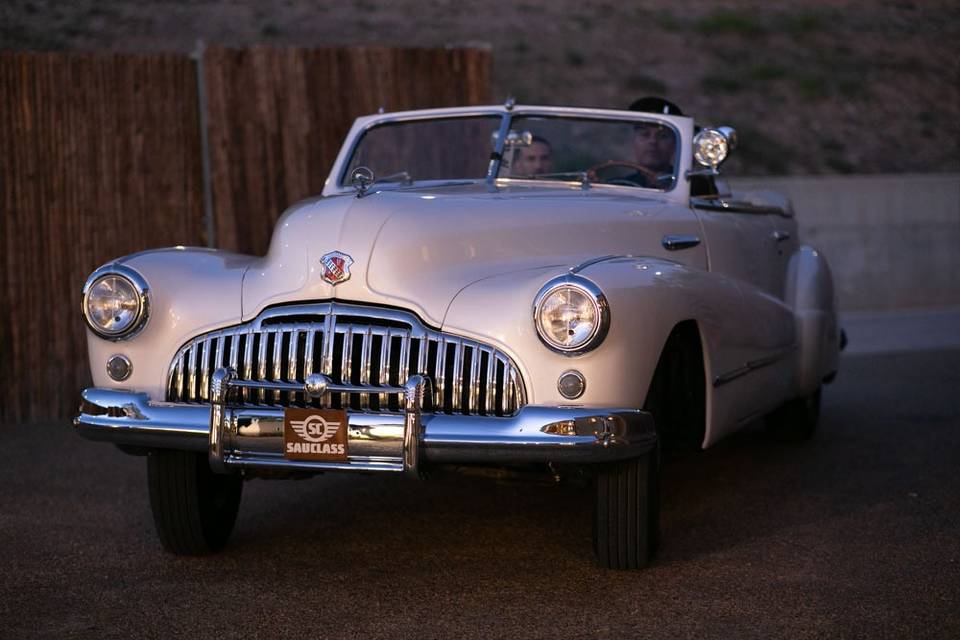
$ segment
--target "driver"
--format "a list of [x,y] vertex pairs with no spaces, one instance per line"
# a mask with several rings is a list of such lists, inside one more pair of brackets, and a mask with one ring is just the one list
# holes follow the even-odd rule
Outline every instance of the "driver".
[[[634,126],[632,144],[637,163],[656,175],[672,175],[676,148],[675,134],[672,129],[657,123],[649,122],[642,122]],[[637,173],[643,177],[644,186],[656,186],[652,184],[645,184],[654,181],[653,175]]]
[[[641,186],[652,188],[662,188],[666,179],[658,179],[653,176],[673,176],[676,148],[676,138],[673,130],[666,126],[653,122],[640,122],[634,128],[632,144],[637,163],[650,172],[638,172],[626,177]],[[628,108],[633,111],[671,115],[682,115],[681,110],[674,104],[664,99],[650,96],[636,100]]]
[[525,176],[551,173],[553,169],[552,148],[550,144],[546,139],[539,136],[533,136],[530,146],[517,148],[511,166],[511,176]]

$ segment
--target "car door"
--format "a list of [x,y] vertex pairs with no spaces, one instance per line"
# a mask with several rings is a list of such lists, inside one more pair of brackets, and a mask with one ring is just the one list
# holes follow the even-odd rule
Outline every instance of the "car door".
[[711,270],[734,278],[744,286],[783,301],[788,261],[797,244],[795,223],[792,218],[781,215],[782,209],[771,207],[760,207],[744,203],[714,199],[698,201],[695,198],[694,209],[699,219],[708,243],[708,258]]
[[729,332],[735,339],[735,355],[724,362],[725,369],[713,372],[715,386],[741,387],[743,393],[735,393],[737,406],[731,409],[741,417],[755,415],[771,409],[788,396],[794,379],[795,330],[794,315],[784,300],[789,259],[797,243],[795,222],[780,208],[714,198],[692,198],[692,207],[700,222],[706,242],[709,270],[735,282],[742,298],[742,311],[730,320]]

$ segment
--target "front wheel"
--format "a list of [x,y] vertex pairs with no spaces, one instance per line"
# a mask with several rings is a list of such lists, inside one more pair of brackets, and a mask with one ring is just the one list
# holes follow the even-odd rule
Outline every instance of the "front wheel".
[[639,458],[602,465],[596,471],[593,534],[594,549],[599,565],[611,569],[640,569],[647,565],[658,548],[660,539],[660,464],[659,447]]
[[238,475],[213,474],[205,454],[193,452],[169,450],[157,450],[148,455],[148,480],[150,499],[156,529],[164,549],[179,555],[202,555],[214,552],[224,547],[234,527],[242,492],[242,478]]

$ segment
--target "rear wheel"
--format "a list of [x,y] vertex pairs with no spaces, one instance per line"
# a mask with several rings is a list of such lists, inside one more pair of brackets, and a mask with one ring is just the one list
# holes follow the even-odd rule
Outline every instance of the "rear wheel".
[[777,439],[786,442],[800,442],[808,440],[815,434],[819,418],[821,397],[821,388],[818,387],[815,392],[806,396],[789,401],[767,416],[765,421],[767,431]]
[[596,469],[595,480],[593,539],[594,549],[599,565],[611,569],[640,569],[648,564],[657,550],[660,540],[660,463],[659,448],[654,449],[640,458],[602,465]]
[[214,474],[210,469],[207,456],[201,453],[169,450],[157,450],[148,455],[148,481],[151,505],[156,529],[163,547],[173,553],[180,555],[200,555],[212,553],[224,547],[234,527],[242,492],[242,478],[238,475]]

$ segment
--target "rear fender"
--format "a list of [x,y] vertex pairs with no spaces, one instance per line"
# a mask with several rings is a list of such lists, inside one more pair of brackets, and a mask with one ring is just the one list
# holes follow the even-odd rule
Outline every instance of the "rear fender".
[[825,377],[835,372],[838,366],[840,342],[836,308],[836,298],[831,270],[823,254],[812,247],[802,246],[791,258],[788,268],[785,296],[787,303],[794,311],[798,344],[797,373],[797,395],[802,396],[814,392]]

